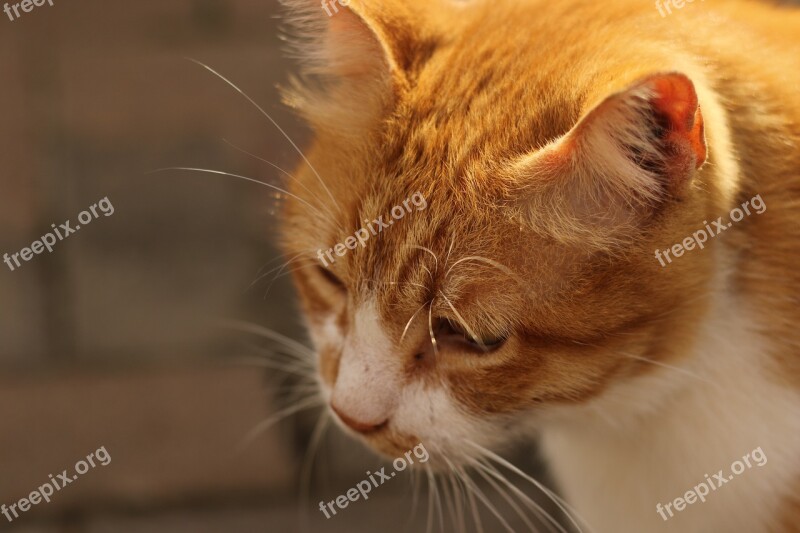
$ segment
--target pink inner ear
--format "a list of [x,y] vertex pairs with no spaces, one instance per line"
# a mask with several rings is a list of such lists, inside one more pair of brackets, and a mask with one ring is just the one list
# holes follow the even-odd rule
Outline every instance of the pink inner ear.
[[667,140],[680,146],[688,146],[695,155],[695,168],[700,168],[706,160],[707,156],[703,120],[694,86],[690,79],[680,73],[655,75],[645,82],[655,90],[656,94],[652,101],[655,108],[668,120],[669,128],[667,135]]

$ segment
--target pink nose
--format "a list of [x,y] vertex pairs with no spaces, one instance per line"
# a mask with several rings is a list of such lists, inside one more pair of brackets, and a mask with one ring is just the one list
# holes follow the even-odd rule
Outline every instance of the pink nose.
[[332,409],[345,425],[358,433],[365,434],[373,433],[385,427],[388,423],[388,419],[377,424],[358,421],[352,418],[339,409],[334,404],[330,404]]

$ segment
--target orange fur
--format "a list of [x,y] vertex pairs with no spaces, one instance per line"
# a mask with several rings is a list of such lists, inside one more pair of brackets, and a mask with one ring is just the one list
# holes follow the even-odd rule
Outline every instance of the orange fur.
[[[734,272],[730,289],[762,318],[755,326],[768,341],[775,386],[800,389],[800,269],[800,234],[796,211],[800,206],[800,11],[749,2],[703,2],[662,19],[649,1],[491,1],[467,3],[351,0],[351,8],[328,19],[315,3],[290,2],[313,38],[298,51],[308,59],[305,80],[296,82],[285,98],[314,126],[315,138],[307,154],[318,174],[301,164],[291,191],[316,209],[291,200],[285,205],[284,248],[289,257],[299,256],[303,267],[293,274],[313,332],[331,319],[345,338],[360,306],[374,297],[380,322],[405,370],[399,380],[445,386],[467,411],[482,418],[589,402],[614,384],[665,369],[621,353],[673,365],[686,358],[709,308],[714,276],[722,266]],[[342,288],[320,273],[315,251],[341,241],[370,219],[387,212],[418,190],[427,198],[428,210],[405,219],[330,267]],[[663,268],[653,257],[653,250],[667,248],[758,193],[769,205],[769,216],[751,216],[698,251]],[[460,322],[479,337],[508,336],[502,348],[478,355],[457,342],[443,341],[433,350],[426,313],[437,328],[446,320]],[[343,345],[324,341],[320,347],[322,381],[332,389],[336,385]],[[387,453],[407,449],[414,437],[390,427],[365,439]],[[787,492],[783,531],[799,531],[800,515]],[[664,129],[651,114],[676,120]],[[399,343],[409,319],[421,311]]]

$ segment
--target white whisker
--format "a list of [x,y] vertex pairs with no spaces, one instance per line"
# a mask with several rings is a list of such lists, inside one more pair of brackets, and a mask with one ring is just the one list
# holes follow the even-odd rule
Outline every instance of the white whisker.
[[232,148],[259,161],[265,163],[297,183],[316,200],[321,201],[314,192],[309,189],[298,179],[287,171],[275,164],[234,144],[223,137],[222,141]]
[[426,533],[432,533],[433,527],[433,510],[434,506],[433,497],[432,476],[430,468],[426,463],[425,468],[427,477],[428,485],[428,510],[426,524]]
[[266,368],[277,370],[306,378],[312,377],[314,372],[314,368],[294,365],[282,365],[277,362],[267,360],[248,357],[239,357],[230,363],[236,364]]
[[433,490],[434,496],[435,508],[437,512],[439,520],[440,532],[443,533],[444,531],[444,527],[443,510],[437,483],[436,482],[435,474],[433,474],[431,470],[428,470],[428,473],[430,484]]
[[702,377],[686,369],[643,357],[623,352],[618,352],[619,354],[631,359],[648,363],[675,371],[704,382],[717,386],[718,384]]
[[555,531],[554,527],[562,533],[567,533],[563,526],[560,524],[536,502],[530,498],[517,487],[514,485],[490,464],[476,461],[475,466],[496,479],[505,485],[530,509],[541,519],[542,516],[548,520],[542,523],[551,531]]
[[456,516],[454,504],[454,495],[455,494],[451,495],[449,482],[451,478],[452,474],[448,473],[447,477],[442,477],[442,498],[447,508],[447,511],[452,523],[456,523]]
[[464,480],[472,489],[475,495],[498,520],[505,529],[511,533],[515,533],[513,529],[492,504],[491,502],[484,494],[477,485],[469,476],[465,471],[464,473],[465,477]]
[[219,320],[215,322],[218,326],[264,337],[283,344],[312,359],[315,359],[315,353],[308,347],[286,336],[265,327],[259,325],[246,322],[231,320]]
[[325,433],[332,418],[327,410],[323,410],[312,432],[310,439],[309,446],[306,452],[301,469],[300,480],[301,505],[298,510],[304,530],[308,530],[308,513],[303,511],[309,507],[310,496],[311,476],[313,468],[314,460]]
[[553,501],[566,516],[580,533],[583,531],[576,521],[573,515],[577,517],[588,527],[588,524],[580,516],[569,504],[543,484],[527,474],[509,462],[493,452],[471,441],[464,441],[483,454],[487,458],[492,460],[510,470],[527,481],[531,483],[553,500]]
[[404,329],[400,339],[399,344],[402,345],[404,338],[414,319],[421,310],[427,305],[432,302],[425,302],[419,309],[413,313],[411,317],[407,323]]
[[490,477],[479,468],[475,470],[493,489],[503,498],[522,520],[528,528],[529,531],[535,531],[536,529],[528,518],[525,512],[521,510],[514,500],[508,495],[507,491],[500,486]]
[[298,196],[291,193],[282,188],[276,186],[269,183],[245,176],[217,170],[191,167],[164,167],[152,171],[149,173],[155,173],[173,170],[174,171],[190,171],[228,176],[236,178],[253,183],[260,184],[294,198],[305,205],[321,217],[324,218],[323,214],[317,210],[314,206]]
[[446,271],[445,277],[447,277],[452,270],[459,264],[463,262],[470,261],[480,262],[488,264],[495,267],[521,283],[523,282],[520,277],[509,268],[494,260],[479,256],[469,256],[460,259],[453,263],[453,265]]
[[434,351],[434,355],[438,358],[439,355],[437,342],[434,334],[432,322],[432,315],[433,299],[429,305],[428,322],[428,326],[430,338]]
[[460,533],[466,533],[466,526],[464,514],[464,495],[460,480],[458,477],[458,473],[450,469],[450,482],[452,487],[454,498],[456,517],[456,524]]
[[454,313],[459,322],[465,329],[475,342],[485,353],[489,350],[482,341],[470,327],[464,319],[462,315],[458,312],[447,296],[440,290],[439,293],[444,299],[448,305]]
[[[281,271],[292,263],[302,259],[305,257],[308,257],[309,251],[304,251],[297,254],[281,265],[282,266],[275,267],[268,271],[264,273],[259,272],[256,278],[248,287],[248,289],[252,288],[255,285],[261,280],[277,270],[277,271]],[[261,270],[263,270],[263,266]]]
[[438,274],[438,257],[433,251],[428,248],[418,245],[410,245],[411,248],[418,249],[424,251],[428,253],[434,258],[435,264],[435,269]]
[[336,207],[341,213],[341,209],[322,178],[301,150],[273,118],[257,103],[235,84],[224,76],[209,66],[197,60],[190,58],[186,58],[211,72],[238,92],[266,117],[281,133],[289,142],[292,146],[303,159],[308,166],[314,173]]
[[237,451],[240,453],[250,446],[257,437],[277,423],[291,415],[304,410],[324,405],[324,401],[317,394],[303,401],[279,411],[258,424],[255,428],[252,429],[237,448]]

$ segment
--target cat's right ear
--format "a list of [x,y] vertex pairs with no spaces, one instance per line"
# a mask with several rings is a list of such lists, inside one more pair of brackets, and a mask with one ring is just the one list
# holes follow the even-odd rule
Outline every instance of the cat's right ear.
[[332,126],[352,124],[367,113],[379,111],[390,103],[396,95],[407,87],[411,73],[419,58],[423,57],[433,38],[425,23],[425,14],[412,12],[408,2],[399,0],[282,0],[289,12],[288,20],[293,28],[289,41],[294,56],[299,59],[304,77],[302,81],[295,80],[293,89],[288,92],[287,103],[298,109],[313,122],[322,121]]
[[524,204],[539,212],[550,212],[560,216],[552,216],[553,232],[568,238],[572,234],[577,240],[595,236],[598,241],[618,239],[626,230],[634,229],[668,202],[684,200],[691,191],[693,179],[708,157],[703,117],[695,88],[688,76],[675,72],[666,72],[649,76],[620,91],[610,95],[588,110],[570,131],[541,150],[517,161],[512,168],[517,180],[523,180],[527,194]]

